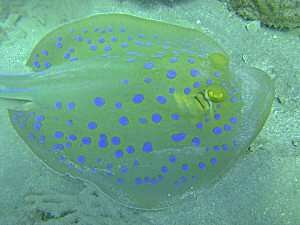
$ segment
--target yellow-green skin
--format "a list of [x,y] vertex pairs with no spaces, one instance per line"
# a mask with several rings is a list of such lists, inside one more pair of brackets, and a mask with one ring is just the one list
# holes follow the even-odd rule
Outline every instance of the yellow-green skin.
[[[232,70],[228,56],[217,44],[200,31],[165,23],[122,14],[105,14],[91,17],[64,25],[45,36],[34,49],[27,63],[35,72],[27,75],[0,76],[0,99],[7,100],[10,117],[15,129],[36,156],[56,172],[73,176],[96,184],[101,190],[112,198],[129,207],[148,209],[156,209],[170,206],[187,195],[190,191],[206,187],[223,175],[245,151],[262,127],[269,113],[274,94],[273,83],[263,72],[238,65]],[[76,133],[77,139],[71,138]],[[134,147],[134,151],[130,150],[129,146]]]
[[300,27],[300,0],[225,0],[232,8],[235,11],[244,18],[254,20],[260,20],[264,24],[268,26],[280,29],[291,29]]

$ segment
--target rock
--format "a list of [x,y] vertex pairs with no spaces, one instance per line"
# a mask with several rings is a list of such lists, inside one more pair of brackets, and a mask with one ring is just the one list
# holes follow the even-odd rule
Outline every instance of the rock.
[[270,27],[281,29],[291,29],[300,27],[300,0],[222,0],[228,3],[229,7],[235,11],[238,14],[244,18],[252,20],[260,20],[264,24]]

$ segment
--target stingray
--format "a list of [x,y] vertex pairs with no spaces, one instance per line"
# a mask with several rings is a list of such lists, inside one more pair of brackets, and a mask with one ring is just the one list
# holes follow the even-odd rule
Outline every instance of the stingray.
[[175,204],[190,192],[208,187],[235,164],[236,160],[245,153],[250,144],[260,131],[270,111],[274,95],[273,81],[263,72],[238,63],[234,64],[224,50],[214,41],[199,30],[123,14],[100,14],[63,25],[46,35],[34,48],[26,64],[33,71],[21,74],[1,74],[0,79],[0,99],[6,102],[11,123],[19,135],[34,154],[50,168],[59,173],[81,179],[94,184],[114,200],[129,207],[145,209],[159,209]]

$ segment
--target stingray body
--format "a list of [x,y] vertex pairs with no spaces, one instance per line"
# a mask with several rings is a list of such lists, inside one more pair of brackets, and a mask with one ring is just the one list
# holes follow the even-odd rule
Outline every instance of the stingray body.
[[228,169],[245,150],[260,130],[269,112],[273,97],[273,85],[267,76],[258,70],[238,67],[234,70],[230,69],[229,59],[225,52],[212,40],[197,30],[121,14],[107,14],[94,16],[61,26],[44,37],[34,49],[27,63],[34,72],[21,75],[2,75],[0,79],[0,98],[10,103],[7,107],[12,124],[20,136],[36,156],[57,172],[70,175],[96,184],[102,191],[118,201],[130,207],[149,209],[163,208],[171,205],[191,190],[195,190],[210,184]]

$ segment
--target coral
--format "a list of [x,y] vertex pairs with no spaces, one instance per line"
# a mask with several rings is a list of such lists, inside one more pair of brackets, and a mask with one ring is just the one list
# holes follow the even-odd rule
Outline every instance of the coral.
[[247,19],[260,20],[264,24],[271,27],[282,29],[289,29],[296,28],[300,27],[300,0],[225,0],[232,9],[238,14]]

